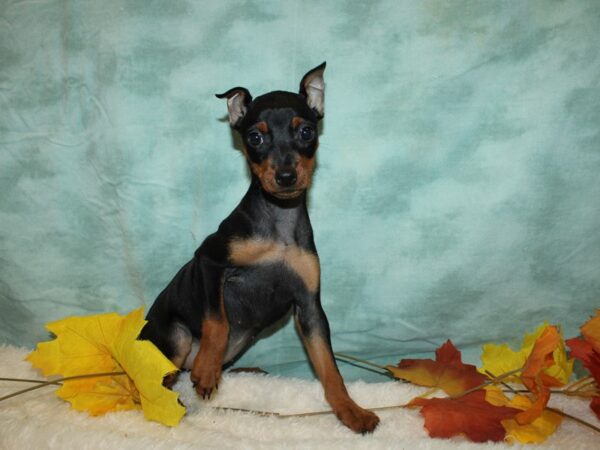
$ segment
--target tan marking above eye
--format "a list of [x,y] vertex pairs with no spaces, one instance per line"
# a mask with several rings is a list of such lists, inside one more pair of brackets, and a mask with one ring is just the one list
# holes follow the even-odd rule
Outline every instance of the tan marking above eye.
[[266,264],[281,261],[300,277],[310,292],[316,292],[319,286],[320,280],[320,268],[318,256],[314,253],[294,245],[287,245],[273,240],[257,238],[252,238],[248,239],[234,239],[230,244],[230,260],[235,264],[241,266],[246,266],[258,264]]
[[296,128],[304,121],[301,117],[295,116],[292,118],[291,125],[292,123],[292,128]]
[[266,122],[264,121],[262,121],[256,124],[256,128],[262,133],[264,134],[268,133],[268,126]]

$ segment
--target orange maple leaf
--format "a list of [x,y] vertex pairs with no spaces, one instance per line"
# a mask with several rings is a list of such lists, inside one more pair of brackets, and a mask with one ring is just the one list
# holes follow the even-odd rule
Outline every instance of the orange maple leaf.
[[582,334],[586,340],[590,343],[597,352],[600,352],[600,309],[596,311],[596,316],[587,321],[581,328]]
[[460,351],[449,340],[436,350],[436,357],[435,361],[431,359],[402,359],[397,366],[385,366],[395,377],[406,380],[421,386],[440,388],[450,396],[458,395],[469,389],[482,385],[488,378],[479,373],[474,365],[463,364]]
[[541,415],[548,402],[550,395],[550,387],[559,387],[564,385],[563,382],[543,372],[544,369],[551,366],[555,363],[553,355],[554,350],[561,344],[561,336],[556,326],[548,326],[537,339],[521,373],[520,377],[522,382],[535,397],[530,408],[520,413],[516,416],[517,423],[521,425],[528,424],[532,422]]
[[[563,417],[562,415],[547,409],[545,409],[539,417],[529,424],[522,425],[518,424],[515,418],[509,418],[505,419],[501,422],[507,433],[505,440],[512,442],[516,441],[522,443],[542,443],[556,431],[557,427],[561,424]],[[515,395],[510,399],[503,393],[501,389],[495,386],[485,387],[486,393],[486,401],[496,406],[506,406],[515,408],[521,410],[526,410],[530,408],[532,404],[531,400],[527,396],[519,395]]]
[[520,410],[510,407],[492,405],[485,400],[486,394],[485,390],[478,390],[457,398],[435,398],[429,399],[415,398],[408,405],[421,407],[421,413],[425,420],[425,427],[431,437],[448,438],[457,435],[463,434],[473,442],[500,441],[505,438],[506,431],[502,424],[503,420],[513,418]]

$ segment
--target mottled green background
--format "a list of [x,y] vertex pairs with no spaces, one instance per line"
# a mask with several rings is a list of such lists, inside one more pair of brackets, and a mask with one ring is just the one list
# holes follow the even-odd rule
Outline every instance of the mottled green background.
[[[241,84],[257,95],[271,89],[295,90],[304,72],[326,60],[326,109],[315,183],[310,196],[310,210],[322,263],[323,303],[331,321],[335,349],[389,363],[408,355],[428,354],[449,337],[476,363],[482,341],[514,342],[545,320],[560,324],[570,337],[600,303],[600,3],[596,1],[180,1],[174,0],[30,1],[0,0],[0,342],[29,346],[47,337],[43,323],[66,316],[146,307],[244,194],[248,179],[242,155],[233,148],[224,102],[212,95]],[[311,375],[292,325],[256,345],[241,362],[286,375]],[[370,375],[343,365],[347,378]]]

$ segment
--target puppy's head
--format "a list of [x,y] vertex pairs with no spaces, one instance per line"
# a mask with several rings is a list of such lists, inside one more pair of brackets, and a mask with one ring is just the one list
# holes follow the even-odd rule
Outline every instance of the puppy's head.
[[273,91],[253,99],[248,90],[242,87],[233,88],[217,97],[226,98],[230,123],[233,129],[240,133],[244,146],[244,152],[253,175],[257,177],[263,189],[270,194],[278,198],[285,199],[297,197],[309,187],[314,167],[314,158],[318,145],[317,124],[324,114],[324,78],[325,62],[304,75],[300,84],[299,93],[280,91]]

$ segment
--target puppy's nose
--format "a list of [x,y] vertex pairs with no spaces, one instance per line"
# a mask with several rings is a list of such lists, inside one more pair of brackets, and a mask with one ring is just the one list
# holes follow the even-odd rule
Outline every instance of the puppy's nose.
[[276,171],[275,175],[275,179],[277,184],[282,187],[291,187],[296,183],[297,179],[297,175],[295,169],[291,168],[287,169],[281,169]]

